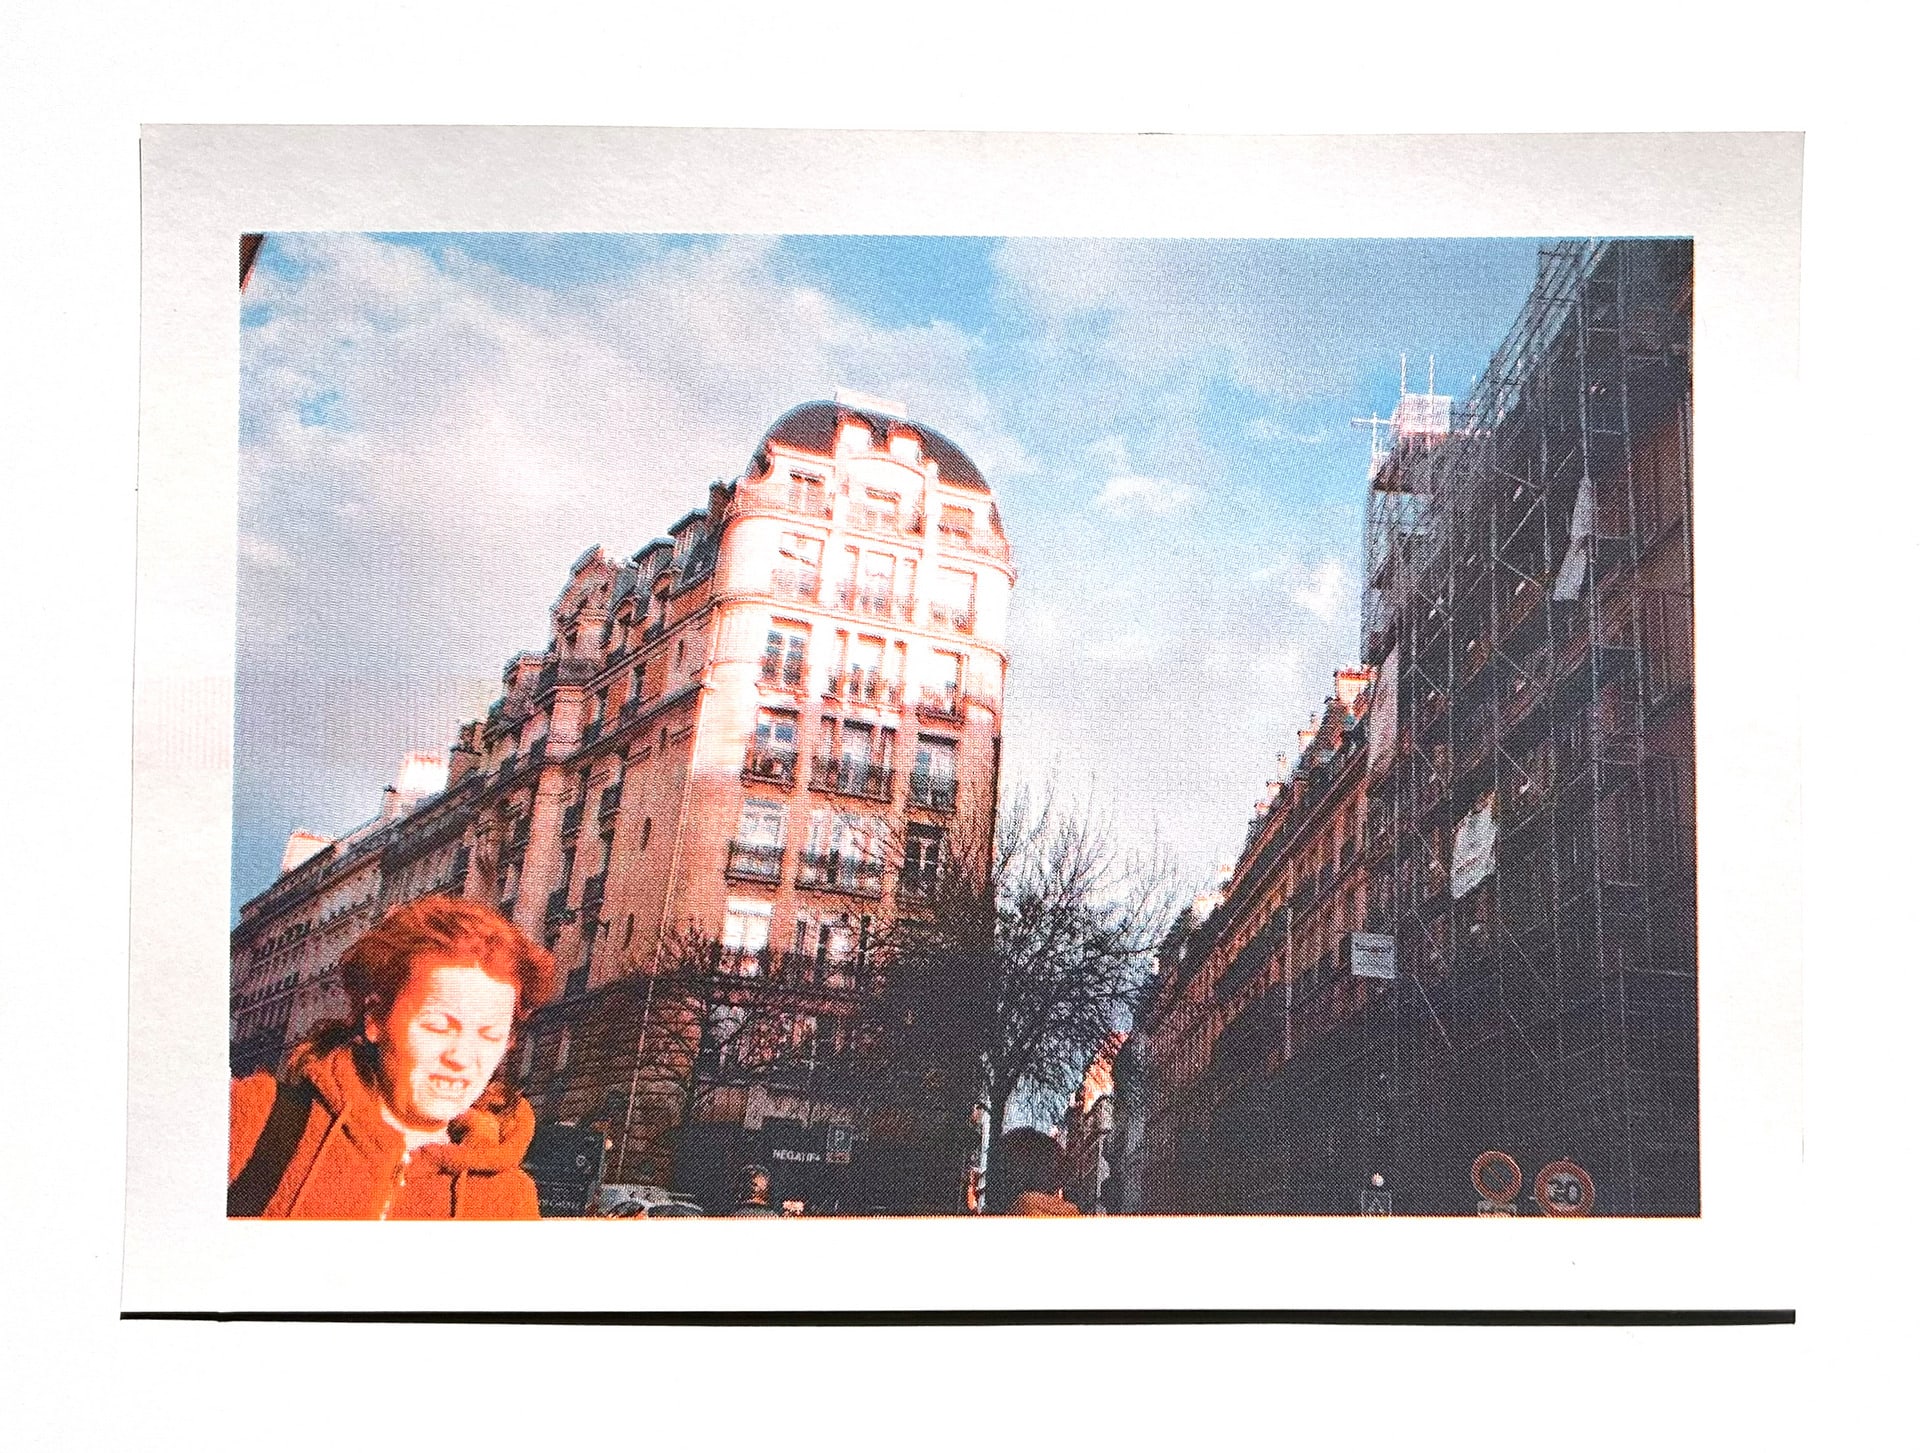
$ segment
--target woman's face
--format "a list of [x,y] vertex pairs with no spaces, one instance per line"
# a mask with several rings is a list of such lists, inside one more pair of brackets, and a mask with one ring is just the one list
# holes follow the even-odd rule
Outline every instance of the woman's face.
[[368,1038],[376,1047],[382,1088],[390,1110],[401,1123],[416,1130],[439,1130],[472,1106],[490,1080],[508,1048],[517,993],[514,985],[491,977],[477,965],[444,965],[415,969],[397,1000],[384,1013],[370,1012],[365,1025]]

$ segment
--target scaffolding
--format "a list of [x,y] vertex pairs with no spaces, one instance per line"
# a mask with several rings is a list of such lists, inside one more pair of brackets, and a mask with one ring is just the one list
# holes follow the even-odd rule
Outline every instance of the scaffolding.
[[1612,239],[1549,245],[1524,311],[1457,414],[1430,397],[1372,461],[1367,528],[1366,657],[1380,683],[1373,730],[1393,733],[1368,794],[1368,929],[1395,935],[1400,976],[1357,1025],[1351,1170],[1385,1167],[1406,1210],[1458,1211],[1474,1154],[1500,1148],[1530,1167],[1573,1158],[1594,1176],[1599,1213],[1696,1215],[1699,1207],[1691,618],[1691,243]]

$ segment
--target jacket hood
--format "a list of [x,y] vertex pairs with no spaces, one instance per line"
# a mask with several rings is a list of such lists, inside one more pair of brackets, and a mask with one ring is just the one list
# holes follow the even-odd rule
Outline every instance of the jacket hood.
[[[289,1078],[304,1080],[327,1110],[343,1123],[346,1134],[369,1149],[379,1147],[397,1156],[402,1148],[402,1137],[383,1117],[371,1065],[362,1063],[356,1042],[332,1045],[313,1043],[298,1048],[289,1062]],[[449,1125],[450,1143],[423,1146],[415,1158],[453,1173],[497,1171],[519,1167],[536,1129],[534,1113],[524,1098],[496,1083],[489,1085],[475,1106]]]

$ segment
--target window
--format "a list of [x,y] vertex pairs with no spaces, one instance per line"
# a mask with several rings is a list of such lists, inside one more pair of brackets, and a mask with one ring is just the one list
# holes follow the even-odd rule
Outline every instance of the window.
[[794,713],[761,710],[756,721],[754,738],[748,754],[746,775],[790,785],[794,779],[798,719]]
[[764,901],[729,898],[722,933],[723,961],[731,972],[751,975],[758,972],[758,959],[767,947],[770,936],[772,905]]
[[885,643],[878,637],[860,636],[850,645],[848,656],[848,670],[839,692],[847,699],[873,703],[879,701],[885,693],[883,666]]
[[937,573],[934,598],[931,608],[931,623],[965,633],[972,631],[977,583],[977,576],[970,572],[941,568]]
[[921,737],[917,743],[914,767],[910,783],[910,800],[914,805],[946,811],[954,807],[957,794],[955,744],[945,738]]
[[772,583],[776,593],[799,599],[816,599],[819,588],[823,542],[819,539],[788,533],[781,536],[780,554],[774,568]]
[[1654,592],[1645,598],[1647,666],[1648,682],[1651,699],[1658,703],[1676,690],[1690,684],[1692,675],[1692,636],[1691,601],[1684,592]]
[[930,893],[936,885],[944,837],[943,829],[923,824],[910,824],[907,829],[905,844],[905,856],[900,879],[900,887],[903,892],[922,894]]
[[882,868],[882,848],[887,836],[887,824],[881,819],[827,810],[817,810],[810,814],[806,849],[802,857],[797,882],[804,887],[869,894],[879,893]]
[[813,515],[826,515],[828,511],[824,480],[820,476],[794,471],[789,474],[788,506],[797,513]]
[[777,622],[768,633],[760,674],[762,682],[798,689],[804,684],[808,636],[804,627]]
[[971,541],[974,521],[973,510],[954,505],[943,505],[940,512],[939,531],[942,537],[960,543]]
[[859,609],[869,614],[886,615],[892,611],[895,567],[895,556],[886,553],[868,552],[865,557],[858,603]]
[[642,822],[639,846],[639,851],[646,852],[650,841],[652,826],[651,817],[645,817]]
[[729,849],[728,871],[730,875],[778,881],[780,877],[784,842],[785,810],[781,803],[750,799],[743,804],[737,835]]

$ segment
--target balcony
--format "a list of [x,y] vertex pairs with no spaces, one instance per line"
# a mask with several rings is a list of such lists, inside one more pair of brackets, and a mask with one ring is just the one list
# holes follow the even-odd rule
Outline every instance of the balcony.
[[955,809],[957,798],[957,780],[950,776],[942,776],[916,771],[910,774],[908,800],[911,805],[938,812],[950,812]]
[[806,664],[804,659],[770,656],[762,658],[759,680],[761,684],[788,690],[802,690],[806,680]]
[[814,790],[860,797],[878,801],[891,802],[895,783],[893,769],[849,758],[816,757],[812,762],[809,785]]
[[795,750],[788,748],[768,748],[755,745],[749,747],[742,769],[742,780],[771,783],[783,787],[792,787],[795,782],[797,755]]
[[837,608],[882,619],[911,621],[915,603],[912,596],[897,595],[889,588],[859,588],[853,581],[842,581],[833,593],[832,602]]
[[964,714],[964,702],[957,685],[943,687],[921,688],[916,705],[916,711],[921,718],[948,721],[960,721]]
[[939,529],[940,544],[946,549],[957,550],[980,555],[1003,562],[1010,560],[1010,548],[1004,541],[991,536],[982,536],[965,527],[941,525]]
[[823,482],[793,480],[779,481],[769,479],[755,483],[743,483],[736,486],[735,500],[743,507],[769,509],[815,518],[831,518],[831,499]]
[[830,673],[827,694],[848,702],[874,705],[899,704],[904,693],[902,683],[885,679],[877,666],[855,666]]
[[903,528],[899,509],[860,504],[855,506],[849,511],[846,522],[849,527],[870,533],[900,535],[907,533]]
[[729,842],[726,872],[729,877],[767,882],[778,882],[782,874],[784,848],[777,844],[755,844],[734,840]]
[[808,603],[818,602],[821,578],[818,569],[788,568],[775,568],[771,578],[772,593],[781,598]]
[[801,853],[795,883],[801,887],[876,897],[880,896],[883,866],[880,862],[832,851],[825,853]]
[[904,896],[923,899],[932,897],[938,888],[939,871],[936,865],[908,863],[902,867],[898,880],[898,891]]
[[933,627],[971,636],[975,626],[975,615],[971,606],[935,603],[929,606],[929,622]]

